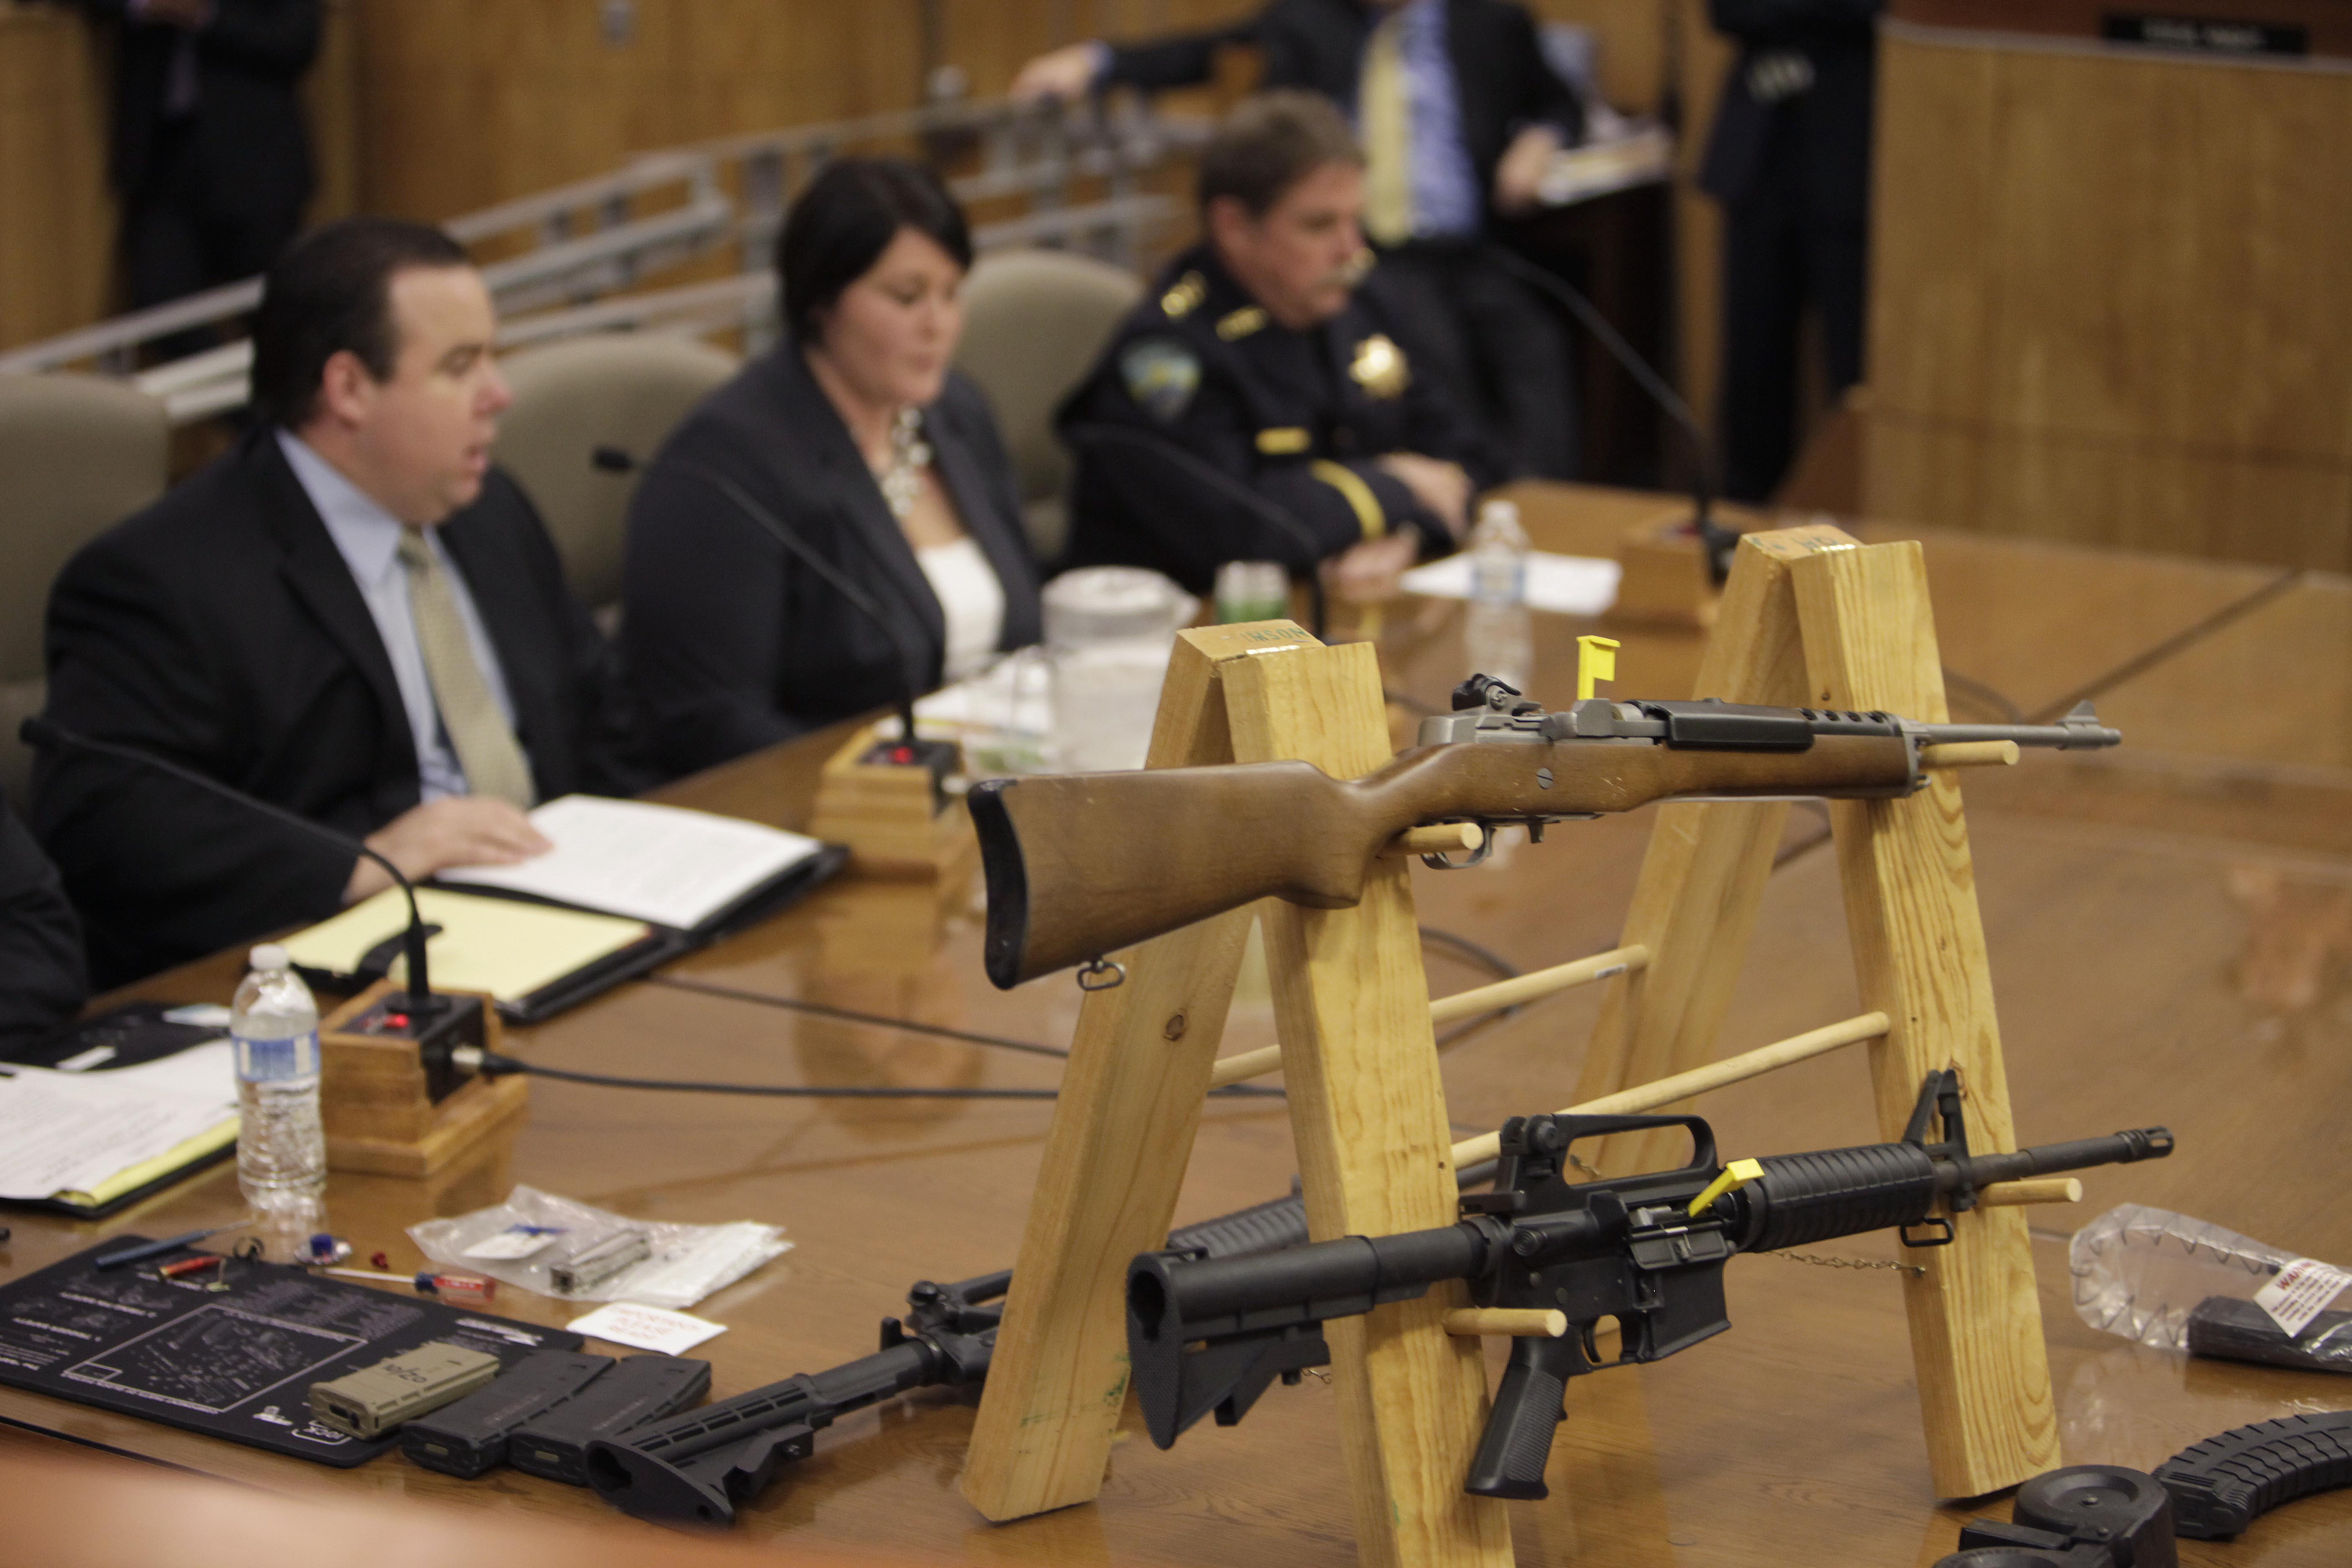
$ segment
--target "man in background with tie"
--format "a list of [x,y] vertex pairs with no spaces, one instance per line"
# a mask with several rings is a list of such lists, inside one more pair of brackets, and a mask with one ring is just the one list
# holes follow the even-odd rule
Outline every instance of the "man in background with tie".
[[1553,154],[1581,136],[1582,111],[1573,90],[1546,64],[1531,16],[1511,0],[1275,0],[1248,20],[1211,31],[1117,47],[1097,40],[1067,47],[1027,62],[1013,84],[1015,99],[1075,98],[1112,84],[1155,89],[1207,81],[1221,47],[1255,44],[1264,59],[1260,88],[1314,89],[1352,114],[1365,156],[1363,228],[1381,257],[1383,288],[1402,315],[1417,363],[1487,426],[1517,475],[1574,478],[1577,434],[1569,335],[1554,307],[1488,258],[1485,247],[1497,222],[1530,210]]
[[[47,623],[47,718],[64,729],[149,751],[367,842],[415,879],[454,865],[518,861],[548,847],[523,815],[536,801],[573,791],[625,790],[612,651],[565,584],[553,546],[525,496],[488,462],[499,416],[512,399],[491,355],[496,319],[487,289],[461,247],[436,229],[388,220],[354,218],[306,236],[269,271],[255,325],[253,391],[260,423],[237,447],[78,553],[53,587]],[[68,749],[47,752],[36,775],[34,822],[87,923],[93,980],[103,987],[284,926],[321,918],[388,885],[382,869],[153,770]]]

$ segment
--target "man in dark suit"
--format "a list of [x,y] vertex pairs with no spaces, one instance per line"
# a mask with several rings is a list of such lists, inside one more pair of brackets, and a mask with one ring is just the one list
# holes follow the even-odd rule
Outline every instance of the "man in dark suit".
[[1078,455],[1067,563],[1146,565],[1204,594],[1226,560],[1272,559],[1299,573],[1322,569],[1343,589],[1385,584],[1423,554],[1445,553],[1463,531],[1470,493],[1497,479],[1501,466],[1407,350],[1380,269],[1360,289],[1367,261],[1358,225],[1365,175],[1350,132],[1334,107],[1315,94],[1266,92],[1239,106],[1202,153],[1198,188],[1206,242],[1181,255],[1122,322],[1096,367],[1059,411],[1059,429]]
[[1393,307],[1405,319],[1426,375],[1447,386],[1494,431],[1515,473],[1573,478],[1577,436],[1567,331],[1549,304],[1489,258],[1484,247],[1497,221],[1531,209],[1552,155],[1581,136],[1583,112],[1573,89],[1547,65],[1529,14],[1512,0],[1275,0],[1244,22],[1194,34],[1117,47],[1098,41],[1070,46],[1028,62],[1013,85],[1015,98],[1075,97],[1112,83],[1157,89],[1208,80],[1219,48],[1254,44],[1263,58],[1262,87],[1320,92],[1354,118],[1367,155],[1365,231],[1380,251]]
[[71,1016],[82,1003],[86,988],[80,929],[57,873],[4,798],[0,800],[0,1059],[13,1048],[29,1044]]
[[1711,20],[1741,45],[1720,99],[1699,179],[1724,208],[1723,357],[1719,428],[1727,496],[1749,503],[1769,500],[1794,458],[1800,321],[1809,302],[1819,319],[1825,386],[1832,398],[1862,379],[1865,314],[1866,236],[1874,80],[1874,22],[1885,0],[1708,0]]
[[[367,842],[415,878],[454,865],[517,860],[547,847],[522,813],[536,798],[626,786],[612,711],[613,654],[564,584],[553,546],[520,489],[488,463],[498,416],[511,399],[490,355],[495,316],[481,279],[453,240],[422,226],[360,218],[306,236],[269,272],[255,328],[254,395],[265,422],[235,449],[77,554],[53,587],[47,626],[47,717],[63,728],[152,752]],[[320,918],[386,884],[382,869],[153,770],[67,749],[45,753],[36,776],[35,823],[89,924],[94,977],[108,985],[286,925]]]
[[319,52],[321,28],[321,0],[77,0],[91,15],[119,26],[110,174],[121,207],[121,234],[131,305],[154,305],[264,271],[296,233],[314,184],[310,149],[298,97],[299,84]]

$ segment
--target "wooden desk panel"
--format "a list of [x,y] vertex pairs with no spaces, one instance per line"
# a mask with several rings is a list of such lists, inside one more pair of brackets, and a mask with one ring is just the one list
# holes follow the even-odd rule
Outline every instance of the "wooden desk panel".
[[[1898,5],[1882,35],[1871,246],[1870,393],[1864,503],[1869,511],[1966,528],[2341,570],[2352,563],[2352,427],[2340,416],[2351,387],[2343,358],[2325,351],[2347,332],[2343,275],[2352,215],[2352,80],[2337,64],[2120,47],[1913,25],[1973,13],[2036,11],[2078,24],[2088,6],[1938,4]],[[2321,49],[2341,47],[2341,24],[2313,39]]]

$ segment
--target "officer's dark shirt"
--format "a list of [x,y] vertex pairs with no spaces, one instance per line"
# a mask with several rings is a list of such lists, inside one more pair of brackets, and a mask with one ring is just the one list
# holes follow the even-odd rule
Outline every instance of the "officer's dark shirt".
[[1197,594],[1208,591],[1222,563],[1244,559],[1277,561],[1297,573],[1355,544],[1410,524],[1420,531],[1424,554],[1453,548],[1444,525],[1373,459],[1391,452],[1412,452],[1462,464],[1481,489],[1500,476],[1482,437],[1415,371],[1373,274],[1338,318],[1297,331],[1276,324],[1201,246],[1178,258],[1120,325],[1097,365],[1058,412],[1058,427],[1077,455],[1067,565],[1135,564],[1163,572]]

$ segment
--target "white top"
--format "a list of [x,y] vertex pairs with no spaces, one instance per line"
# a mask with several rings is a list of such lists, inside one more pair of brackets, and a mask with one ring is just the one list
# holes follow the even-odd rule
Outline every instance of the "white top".
[[[396,557],[404,525],[305,442],[282,429],[276,434],[282,452],[351,572],[384,646],[410,726],[419,764],[420,801],[468,794],[464,772],[446,739],[430,684],[410,604],[407,574]],[[515,721],[511,699],[499,658],[462,574],[432,526],[423,531],[447,582],[469,646],[500,713],[511,729]]]
[[1005,602],[1002,584],[976,542],[968,535],[951,543],[918,550],[916,558],[942,609],[947,634],[942,678],[950,683],[978,673],[995,652],[1002,636]]

